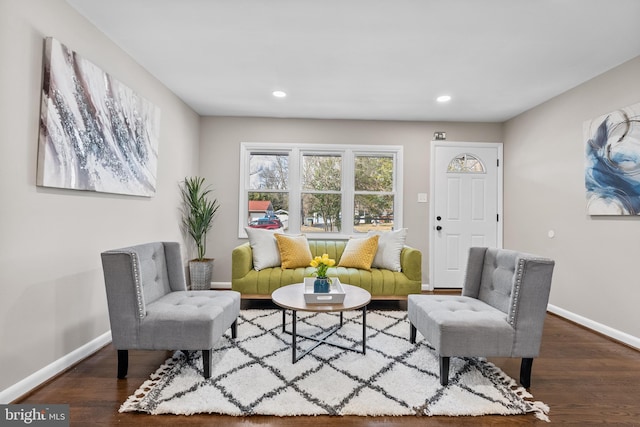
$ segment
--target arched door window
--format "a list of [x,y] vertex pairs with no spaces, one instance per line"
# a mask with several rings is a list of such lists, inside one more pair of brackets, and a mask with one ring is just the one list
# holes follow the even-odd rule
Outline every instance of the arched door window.
[[471,154],[463,153],[453,158],[449,163],[447,169],[447,173],[486,173],[485,167],[481,160]]

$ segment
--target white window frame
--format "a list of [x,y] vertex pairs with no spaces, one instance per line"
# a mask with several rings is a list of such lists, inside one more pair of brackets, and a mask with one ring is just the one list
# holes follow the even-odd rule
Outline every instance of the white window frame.
[[317,239],[347,239],[352,236],[363,234],[354,231],[354,225],[351,217],[354,211],[354,197],[356,193],[353,183],[355,173],[354,168],[356,156],[377,155],[391,156],[394,160],[393,190],[387,194],[394,195],[394,229],[402,229],[403,219],[403,146],[393,145],[322,144],[304,144],[249,142],[241,142],[240,147],[240,160],[238,238],[248,238],[245,228],[248,215],[248,192],[253,191],[249,187],[249,162],[251,152],[259,151],[265,153],[287,153],[289,157],[289,227],[286,233],[295,234],[300,234],[301,164],[302,154],[342,154],[342,213],[351,212],[347,221],[342,220],[341,232],[304,233],[308,238]]

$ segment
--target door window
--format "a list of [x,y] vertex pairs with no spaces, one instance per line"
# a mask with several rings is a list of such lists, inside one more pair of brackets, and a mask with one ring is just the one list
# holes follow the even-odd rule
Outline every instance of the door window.
[[463,153],[453,158],[449,163],[447,169],[447,173],[486,173],[486,169],[482,161],[473,155],[468,153]]

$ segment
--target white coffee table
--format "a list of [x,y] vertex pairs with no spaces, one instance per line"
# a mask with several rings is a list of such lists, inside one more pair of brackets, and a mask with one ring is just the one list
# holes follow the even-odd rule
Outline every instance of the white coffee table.
[[[345,291],[344,302],[339,304],[307,304],[304,297],[304,283],[281,287],[274,291],[271,296],[274,303],[283,309],[282,332],[292,335],[292,364],[296,362],[320,345],[325,344],[348,350],[366,354],[366,316],[367,306],[371,300],[371,295],[368,291],[352,285],[342,284]],[[298,334],[296,329],[297,317],[297,311],[320,312],[340,312],[340,323],[319,337],[314,337]],[[362,351],[352,347],[348,347],[326,341],[327,338],[337,332],[343,324],[343,312],[349,310],[356,310],[361,308],[363,316]],[[316,344],[307,350],[302,355],[297,356],[297,338],[316,341]],[[285,329],[286,310],[292,310],[292,328],[290,332]]]

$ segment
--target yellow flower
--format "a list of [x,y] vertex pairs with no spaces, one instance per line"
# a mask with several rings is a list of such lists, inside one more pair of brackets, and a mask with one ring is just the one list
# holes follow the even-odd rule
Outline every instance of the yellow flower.
[[329,258],[329,255],[325,253],[321,256],[317,256],[310,262],[310,266],[316,268],[316,277],[326,277],[328,268],[335,265],[335,260]]

